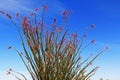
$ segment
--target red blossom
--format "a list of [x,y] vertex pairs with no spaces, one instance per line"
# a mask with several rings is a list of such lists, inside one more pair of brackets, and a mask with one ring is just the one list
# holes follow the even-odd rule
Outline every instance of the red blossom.
[[74,47],[70,46],[68,47],[72,49]]
[[54,24],[54,28],[55,27],[58,25]]
[[7,71],[7,75],[11,74],[12,69],[11,68]]
[[91,39],[91,43],[94,43],[95,42],[94,38],[92,41]]
[[74,38],[78,36],[78,34],[77,33],[73,33],[72,35]]
[[39,47],[36,43],[33,47],[35,47],[33,48],[37,50]]
[[23,21],[22,24],[22,26],[23,24],[25,28],[29,28],[27,27],[29,26],[27,21]]
[[91,24],[91,27],[94,28],[96,26],[93,24]]
[[38,22],[38,24],[41,24],[41,22]]
[[40,10],[40,8],[35,8],[35,12],[36,11]]
[[23,55],[22,51],[21,53],[20,51],[20,55]]
[[27,17],[25,16],[21,19],[23,20],[22,25],[28,26],[28,24]]
[[109,48],[107,44],[106,49],[107,51]]
[[62,30],[62,26],[58,28],[58,31],[61,31]]
[[54,22],[56,22],[56,18],[54,18]]
[[7,75],[11,74],[11,72],[9,71],[7,71]]
[[47,5],[43,5],[43,9],[47,9],[49,7]]
[[8,49],[11,49],[12,47],[13,46],[8,46]]
[[24,21],[28,20],[27,19],[27,17],[25,16],[21,19]]
[[31,13],[30,16],[33,16],[34,14],[35,13]]
[[12,18],[10,14],[6,14],[6,15],[10,20]]
[[17,11],[16,16],[17,18],[19,14],[19,13]]
[[64,15],[68,14],[69,12],[66,10],[65,10],[61,13]]
[[11,67],[9,70],[10,71],[12,71]]

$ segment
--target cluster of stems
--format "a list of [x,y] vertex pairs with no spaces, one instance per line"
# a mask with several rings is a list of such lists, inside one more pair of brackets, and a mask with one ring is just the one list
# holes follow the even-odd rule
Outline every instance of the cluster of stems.
[[[83,42],[85,37],[86,37],[86,32],[88,29],[88,28],[84,31],[83,35],[79,40],[78,38],[78,34],[76,33],[70,34],[68,30],[69,28],[68,21],[67,21],[69,14],[69,12],[65,10],[65,11],[62,12],[63,18],[63,23],[59,26],[57,26],[57,21],[55,17],[53,20],[53,21],[52,25],[46,26],[44,16],[45,16],[45,12],[48,7],[45,4],[43,7],[43,11],[41,15],[41,17],[39,20],[39,8],[35,8],[35,12],[31,13],[29,17],[25,16],[21,18],[19,14],[20,13],[16,13],[16,18],[18,22],[14,21],[13,17],[9,14],[7,14],[1,11],[2,14],[6,14],[6,15],[11,21],[15,26],[17,28],[24,52],[20,52],[16,49],[10,46],[9,45],[9,49],[12,48],[16,51],[22,60],[27,69],[31,76],[32,80],[88,80],[95,72],[98,68],[97,66],[89,71],[86,71],[88,68],[92,63],[102,52],[106,50],[106,49],[103,50],[99,53],[93,58],[90,57],[90,55],[87,59],[81,60],[81,55],[80,55],[84,49],[93,43],[94,43],[95,40],[92,40],[89,44],[84,47],[82,47]],[[94,27],[94,23],[90,26],[93,28]],[[25,78],[24,76],[24,80],[28,80]]]

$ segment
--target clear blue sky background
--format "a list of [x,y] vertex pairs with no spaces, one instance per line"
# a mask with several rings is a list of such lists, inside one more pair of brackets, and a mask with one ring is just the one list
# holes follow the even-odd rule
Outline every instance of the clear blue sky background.
[[[99,78],[103,77],[103,78],[111,80],[119,80],[120,78],[119,73],[120,75],[120,69],[119,71],[120,65],[120,18],[120,1],[118,0],[0,0],[0,10],[3,10],[11,13],[12,14],[16,12],[17,11],[21,13],[23,15],[25,15],[30,12],[35,8],[37,7],[41,7],[43,4],[47,4],[49,8],[48,9],[46,15],[46,21],[51,20],[52,20],[53,17],[57,17],[60,21],[61,15],[60,13],[65,9],[73,11],[69,18],[70,31],[76,31],[81,35],[83,31],[86,26],[90,26],[91,22],[95,24],[95,28],[87,32],[88,36],[86,40],[85,45],[87,42],[88,44],[91,39],[96,39],[96,43],[84,51],[84,53],[86,56],[91,53],[95,54],[104,48],[105,48],[106,45],[109,45],[109,50],[102,55],[94,62],[93,66],[100,66],[99,70],[97,72],[93,78],[95,78],[92,80],[99,80]],[[16,52],[7,49],[8,44],[9,45],[12,45],[18,49],[21,50],[21,43],[19,39],[18,34],[16,30],[10,22],[5,16],[1,15],[0,16],[0,80],[9,80],[7,79],[12,80],[14,79],[5,75],[7,69],[11,68],[11,67],[18,71],[25,72],[23,73],[28,74],[24,71],[26,70],[25,67],[20,59],[16,53]]]

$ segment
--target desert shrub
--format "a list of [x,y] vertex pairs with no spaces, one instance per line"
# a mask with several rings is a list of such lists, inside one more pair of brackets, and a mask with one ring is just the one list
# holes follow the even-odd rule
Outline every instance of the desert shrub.
[[[7,47],[10,49],[12,48],[13,49],[17,52],[24,64],[31,76],[32,80],[86,80],[90,79],[91,76],[95,74],[95,71],[99,68],[97,67],[96,67],[86,72],[86,71],[88,68],[97,57],[108,48],[104,49],[93,58],[90,56],[82,61],[80,53],[86,48],[90,45],[94,43],[95,41],[94,39],[88,44],[86,46],[82,47],[84,39],[85,39],[86,35],[86,31],[90,28],[94,28],[94,24],[93,24],[85,29],[82,37],[80,38],[78,38],[78,34],[76,33],[69,33],[68,16],[70,15],[69,11],[65,10],[62,13],[63,19],[63,23],[59,26],[57,26],[57,19],[55,18],[54,17],[52,25],[47,25],[44,20],[45,12],[46,11],[48,7],[45,5],[43,7],[43,11],[41,15],[42,16],[40,20],[39,20],[38,16],[39,8],[35,8],[35,11],[28,16],[24,16],[21,18],[19,13],[16,13],[15,19],[16,18],[18,22],[14,21],[14,18],[9,14],[2,11],[0,11],[1,14],[5,14],[7,16],[17,29],[22,45],[24,52],[21,52],[19,51],[15,48],[11,46]],[[20,75],[25,79],[23,80],[27,80],[25,76],[22,74],[18,72],[16,72],[11,69],[6,72],[16,77],[18,80],[22,80],[17,76],[15,76],[15,74],[19,74]]]

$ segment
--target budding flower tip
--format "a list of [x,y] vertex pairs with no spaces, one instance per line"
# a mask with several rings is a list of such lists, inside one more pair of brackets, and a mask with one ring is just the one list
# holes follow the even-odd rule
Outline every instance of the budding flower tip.
[[10,68],[9,71],[12,71],[12,68]]
[[43,9],[47,9],[49,7],[47,5],[43,5]]
[[91,24],[91,27],[94,28],[96,26],[93,24]]
[[40,8],[36,8],[33,10],[37,11],[41,9]]
[[94,43],[95,41],[95,39],[91,40],[91,43]]
[[8,46],[8,49],[11,49],[12,47],[13,46]]
[[109,48],[107,44],[106,46],[106,50],[110,49]]

